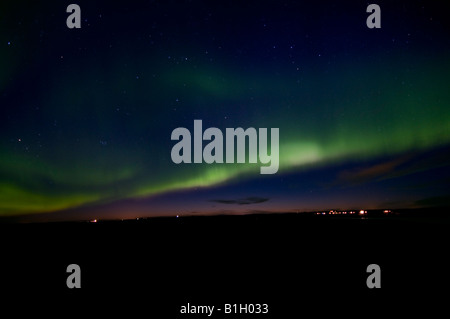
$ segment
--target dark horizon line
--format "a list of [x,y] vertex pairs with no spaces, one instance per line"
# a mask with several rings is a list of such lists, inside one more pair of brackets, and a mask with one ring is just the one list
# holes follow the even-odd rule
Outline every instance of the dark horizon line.
[[[252,217],[290,215],[305,215],[321,217],[334,217],[338,218],[355,217],[371,217],[374,213],[379,216],[397,216],[407,213],[423,213],[433,211],[435,214],[439,209],[442,214],[442,210],[446,211],[450,210],[450,206],[435,206],[431,207],[401,208],[391,209],[364,209],[368,216],[358,214],[362,209],[350,209],[346,210],[340,209],[332,209],[308,211],[280,211],[276,212],[268,211],[253,211],[242,213],[195,213],[177,214],[164,216],[160,215],[156,216],[146,216],[131,218],[100,218],[64,220],[27,220],[26,216],[39,216],[33,215],[7,216],[0,217],[0,224],[46,224],[69,223],[85,223],[108,222],[116,222],[123,221],[125,222],[145,220],[153,220],[176,219],[180,218],[184,219],[208,218],[225,218],[242,217],[240,218]],[[348,214],[342,214],[342,212],[351,212],[355,212],[354,215]],[[333,212],[341,212],[341,214],[330,214]],[[386,210],[390,211],[385,213]]]

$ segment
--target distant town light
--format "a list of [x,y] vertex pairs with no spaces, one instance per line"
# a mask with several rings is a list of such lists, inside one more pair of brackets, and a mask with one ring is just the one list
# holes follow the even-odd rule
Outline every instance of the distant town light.
[[91,220],[90,222],[95,223],[97,223],[97,219],[93,219],[95,220]]

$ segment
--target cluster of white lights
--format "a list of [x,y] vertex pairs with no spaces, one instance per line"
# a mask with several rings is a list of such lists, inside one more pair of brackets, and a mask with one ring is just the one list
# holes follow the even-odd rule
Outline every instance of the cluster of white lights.
[[[314,214],[319,215],[350,215],[357,214],[357,212],[355,211],[338,211],[332,210],[328,212],[317,212]],[[367,211],[365,210],[360,210],[359,213],[359,215],[366,215],[367,213]],[[391,212],[386,210],[385,210],[384,213]]]
[[[314,214],[319,215],[339,215],[356,214],[356,212],[354,211],[348,211],[350,212],[344,211],[337,211],[331,210],[333,211],[325,212],[317,212]],[[367,213],[366,210],[365,212]]]

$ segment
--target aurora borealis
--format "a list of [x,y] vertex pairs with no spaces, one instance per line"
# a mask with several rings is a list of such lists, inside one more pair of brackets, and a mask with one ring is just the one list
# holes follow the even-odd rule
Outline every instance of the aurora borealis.
[[[403,1],[395,4],[378,1],[382,11],[382,29],[369,29],[365,26],[367,3],[304,3],[259,2],[213,3],[194,1],[133,1],[129,2],[77,1],[82,10],[82,29],[68,29],[65,25],[67,1],[48,1],[44,4],[18,1],[0,4],[0,131],[0,217],[25,216],[23,220],[70,220],[100,218],[131,218],[146,216],[318,210],[332,208],[385,208],[448,204],[450,125],[450,50],[449,21],[437,2]],[[279,171],[272,176],[260,176],[258,164],[204,164],[176,165],[171,160],[171,131],[178,127],[192,128],[196,119],[201,119],[206,127],[255,127],[280,128]]]

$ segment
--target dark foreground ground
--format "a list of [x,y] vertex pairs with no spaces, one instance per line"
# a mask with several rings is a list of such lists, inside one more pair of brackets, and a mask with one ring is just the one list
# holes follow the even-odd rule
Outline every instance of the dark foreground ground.
[[[206,318],[208,315],[181,315],[180,310],[182,305],[208,305],[223,309],[223,304],[269,304],[269,313],[265,315],[234,315],[215,312],[211,318],[296,318],[309,317],[312,310],[315,317],[340,314],[364,317],[369,314],[414,313],[417,307],[434,310],[446,300],[449,280],[449,211],[440,210],[387,216],[371,216],[366,219],[337,216],[317,216],[305,214],[163,218],[134,221],[60,223],[40,224],[0,224],[1,254],[1,269],[2,309],[10,307],[18,314],[28,310],[36,314],[63,309],[60,315],[76,313],[89,315],[153,318]],[[81,267],[81,289],[68,289],[66,285],[66,267],[74,263]],[[367,266],[374,263],[381,267],[381,289],[370,289],[366,287]]]

